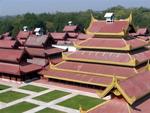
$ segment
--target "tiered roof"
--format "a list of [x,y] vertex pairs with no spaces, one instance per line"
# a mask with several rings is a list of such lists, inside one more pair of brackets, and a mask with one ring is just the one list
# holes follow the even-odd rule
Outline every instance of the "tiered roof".
[[11,74],[17,76],[21,76],[25,74],[29,74],[28,73],[37,71],[41,69],[41,67],[33,64],[27,63],[26,60],[27,55],[25,51],[24,50],[12,49],[0,49],[0,73],[7,74]]
[[[33,35],[31,36],[27,39],[27,40],[25,44],[25,48],[29,55],[32,56],[32,60],[30,59],[29,58],[28,62],[32,62],[32,63],[44,66],[46,66],[48,63],[49,57],[50,59],[51,60],[56,59],[54,60],[58,59],[59,62],[60,60],[61,52],[65,50],[63,50],[58,48],[55,48],[51,47],[52,42],[50,37],[47,35],[35,36],[37,35]],[[52,56],[56,55],[55,56],[55,57]],[[57,61],[56,63],[58,63]],[[51,57],[53,58],[50,58]]]
[[150,73],[150,68],[149,62],[146,66],[146,64],[150,59],[150,50],[146,47],[149,43],[149,42],[129,35],[129,33],[134,33],[136,32],[133,26],[132,21],[132,14],[127,19],[121,20],[115,20],[110,22],[97,20],[93,16],[89,27],[87,28],[86,33],[92,36],[83,41],[75,42],[74,45],[79,49],[74,52],[69,52],[63,53],[63,59],[64,61],[56,65],[50,64],[50,69],[43,72],[45,77],[72,82],[83,84],[87,84],[91,85],[104,87],[106,89],[102,92],[97,94],[101,97],[105,97],[108,93],[112,93],[119,97],[123,97],[125,99],[114,99],[109,102],[106,106],[98,107],[98,109],[93,109],[87,113],[97,113],[97,111],[104,113],[108,113],[109,111],[105,109],[111,109],[111,113],[127,113],[133,110],[131,106],[131,110],[129,104],[131,105],[137,101],[142,98],[150,92],[150,81],[149,83],[150,77],[148,76]]

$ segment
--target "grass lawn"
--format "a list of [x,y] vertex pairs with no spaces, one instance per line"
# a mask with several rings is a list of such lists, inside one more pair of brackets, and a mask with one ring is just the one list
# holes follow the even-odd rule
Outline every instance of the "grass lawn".
[[35,113],[64,113],[66,112],[59,111],[54,109],[48,108],[46,108],[42,110]]
[[93,107],[103,102],[104,102],[104,100],[91,97],[80,95],[78,95],[76,96],[62,102],[61,102],[57,104],[65,107],[73,108],[74,109],[78,109],[79,110],[80,105],[84,110],[88,110]]
[[56,99],[67,95],[70,94],[70,93],[57,90],[56,90],[49,92],[45,94],[35,97],[34,99],[46,102],[49,102]]
[[40,92],[48,89],[49,88],[42,87],[31,85],[27,85],[19,88],[22,89],[31,91],[36,92]]
[[10,88],[10,86],[8,86],[0,84],[0,91],[6,89]]
[[0,93],[0,102],[3,102],[8,103],[18,99],[22,98],[26,96],[28,96],[28,94],[26,94],[18,92],[12,91],[8,91],[6,92]]
[[0,110],[0,113],[21,113],[31,109],[38,106],[38,105],[33,104],[28,102],[22,102],[17,104],[16,104],[6,108]]

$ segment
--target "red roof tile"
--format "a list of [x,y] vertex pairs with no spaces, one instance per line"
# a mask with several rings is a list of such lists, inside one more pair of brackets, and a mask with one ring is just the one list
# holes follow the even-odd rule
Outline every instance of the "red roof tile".
[[79,33],[69,32],[68,33],[69,38],[77,38],[78,34]]
[[54,33],[50,33],[51,37],[55,40],[64,40],[68,37],[66,37],[66,33],[52,32]]
[[[47,46],[45,45],[49,42],[47,42],[49,37],[47,35],[37,36],[33,36],[35,35],[31,36],[30,36],[25,43],[25,46],[30,47],[42,47]],[[50,45],[51,47],[51,44]]]
[[82,43],[76,43],[76,46],[77,44],[80,48],[84,48],[99,49],[113,49],[111,50],[118,48],[118,49],[125,48],[127,45],[131,47],[132,50],[138,48],[142,47],[148,44],[146,41],[138,39],[124,40],[126,39],[118,39],[102,38],[90,38],[86,40],[81,42]]
[[135,60],[137,61],[133,62],[132,66],[136,66],[140,64],[149,60],[150,58],[150,50],[141,51],[134,53],[130,52],[132,53],[125,53],[109,52],[97,51],[79,50],[81,51],[77,51],[70,53],[70,51],[67,55],[65,52],[64,57],[65,58],[63,59],[72,61],[89,62],[98,63],[111,64],[120,65],[131,66],[130,60],[131,61]]
[[89,35],[81,33],[80,33],[77,38],[77,39],[82,40],[88,39],[89,38],[93,38],[93,35]]
[[94,75],[86,74],[77,73],[69,72],[62,71],[50,69],[50,70],[47,71],[43,71],[43,74],[47,76],[49,76],[49,78],[56,78],[62,80],[74,82],[87,84],[91,84],[99,86],[103,86],[105,87],[110,84],[111,84],[112,80],[112,77],[95,76]]
[[150,109],[149,104],[150,106],[150,95],[146,95],[148,96],[144,96],[146,97],[142,99],[137,102],[135,102],[137,103],[133,105],[131,109],[130,107],[131,110],[131,113],[149,113]]
[[66,50],[58,48],[48,48],[50,49],[45,49],[45,53],[48,55],[51,55],[60,53]]
[[43,67],[33,64],[26,64],[28,65],[24,65],[20,67],[21,72],[25,73],[29,73],[41,70],[42,68]]
[[123,99],[119,99],[115,98],[106,103],[102,105],[97,106],[95,109],[92,109],[87,112],[88,113],[130,113],[128,105]]
[[63,49],[55,48],[43,49],[45,48],[31,48],[27,47],[25,48],[28,53],[30,56],[39,57],[46,57],[47,54],[48,56],[51,55],[60,53],[64,51]]
[[66,25],[63,30],[65,32],[75,32],[77,30],[78,26],[76,25]]
[[17,36],[18,39],[27,39],[29,37],[30,33],[30,31],[20,31]]
[[17,75],[18,75],[18,76],[23,74],[28,73],[35,71],[37,71],[41,69],[41,66],[39,66],[32,64],[25,64],[27,65],[24,64],[23,66],[16,64],[1,63],[0,64],[0,73],[10,74]]
[[14,48],[19,48],[17,47],[21,44],[17,41],[15,40],[0,40],[0,48],[9,48],[7,49]]
[[35,64],[40,66],[44,66],[48,65],[49,61],[48,63],[48,59],[42,58],[38,58],[34,57],[31,59],[27,59],[27,62],[30,63]]
[[77,72],[77,71],[81,73],[92,73],[96,75],[96,74],[101,75],[109,75],[113,76],[114,75],[118,77],[119,78],[127,78],[132,76],[136,74],[137,73],[135,69],[136,68],[126,67],[114,66],[110,65],[94,64],[86,63],[74,62],[66,61],[62,63],[61,63],[56,66],[56,69],[65,70],[63,71],[68,71]]
[[45,50],[42,48],[32,48],[26,47],[25,49],[30,56],[39,57],[45,57],[46,53],[45,55]]
[[24,50],[20,50],[10,49],[0,49],[0,61],[9,62],[19,63],[20,62],[22,57],[24,53]]
[[136,97],[136,100],[144,96],[150,92],[150,81],[149,83],[150,79],[150,72],[148,71],[140,73],[135,76],[119,82],[119,84],[124,92],[130,97]]

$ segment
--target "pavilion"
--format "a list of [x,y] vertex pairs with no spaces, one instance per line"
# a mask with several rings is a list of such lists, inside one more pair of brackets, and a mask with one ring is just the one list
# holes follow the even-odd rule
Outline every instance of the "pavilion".
[[84,84],[84,85],[97,87],[98,89],[102,88],[103,90],[102,92],[98,91],[97,93],[101,98],[109,94],[114,95],[113,99],[106,103],[107,104],[100,105],[88,111],[81,110],[82,113],[149,113],[148,106],[150,103],[149,98],[144,100],[141,103],[141,99],[146,98],[150,91],[150,66],[149,62],[150,58],[150,51],[148,47],[149,41],[130,35],[136,33],[136,30],[133,23],[132,14],[127,18],[119,20],[114,20],[114,13],[109,13],[105,15],[106,20],[98,20],[91,16],[91,22],[89,26],[85,31],[87,35],[94,36],[82,41],[74,42],[74,45],[78,50],[74,52],[63,52],[63,59],[64,61],[55,65],[50,64],[49,69],[43,71],[44,77],[49,78],[49,80],[55,80],[79,84]]

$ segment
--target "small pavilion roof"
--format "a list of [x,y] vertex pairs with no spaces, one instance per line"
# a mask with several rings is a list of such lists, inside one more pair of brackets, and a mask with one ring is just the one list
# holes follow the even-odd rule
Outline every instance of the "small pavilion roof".
[[67,33],[57,32],[52,32],[54,33],[50,33],[50,34],[52,38],[52,39],[57,40],[64,40],[68,37],[66,37]]
[[86,49],[94,49],[109,50],[117,50],[128,51],[143,47],[149,44],[148,43],[148,42],[145,41],[137,38],[135,39],[125,40],[127,39],[117,39],[113,38],[115,39],[109,38],[89,38],[85,40],[78,43],[74,43],[74,44],[77,48]]
[[23,56],[25,52],[24,50],[8,49],[0,49],[0,61],[7,62],[11,62],[18,63],[22,60],[21,59]]
[[136,66],[143,63],[144,62],[148,62],[146,61],[150,60],[150,50],[147,50],[139,51],[135,53],[129,52],[131,53],[123,53],[113,52],[107,51],[109,52],[99,51],[92,51],[84,50],[80,50],[78,51],[66,53],[63,53],[63,58],[64,60],[73,61],[87,62],[94,63],[111,64],[115,65],[132,66]]
[[15,64],[5,63],[1,63],[0,61],[0,73],[11,74],[18,76],[23,75],[21,74],[26,74],[32,72],[37,71],[41,69],[41,66],[36,65],[32,64],[29,64],[27,63],[23,65]]
[[25,48],[27,52],[30,56],[39,57],[46,57],[47,54],[48,56],[51,55],[57,54],[63,52],[64,50],[63,49],[55,48],[50,48],[46,49],[42,48],[33,48],[27,47]]
[[104,20],[99,20],[95,19],[92,15],[91,18],[91,22],[89,26],[86,30],[87,35],[88,34],[92,34],[97,36],[101,36],[104,37],[102,36],[120,37],[125,36],[125,35],[128,31],[129,28],[132,24],[132,14],[130,14],[130,16],[126,19],[119,20],[115,20],[111,22],[108,22]]
[[25,46],[30,47],[42,47],[46,46],[46,45],[48,42],[49,37],[46,35],[39,36],[33,35],[29,37],[25,43]]
[[20,41],[14,40],[0,40],[0,48],[10,49],[14,48],[18,48],[19,45],[22,45],[18,42]]
[[60,63],[56,65],[55,64],[55,69],[58,70],[62,70],[68,72],[84,73],[84,74],[86,73],[95,75],[104,76],[114,77],[115,74],[117,78],[121,79],[125,79],[129,77],[133,76],[137,73],[139,72],[134,68],[130,67],[124,67],[116,66],[108,65],[87,63],[75,62],[67,61],[65,61]]
[[20,31],[17,36],[18,39],[27,39],[29,37],[30,33],[30,31]]
[[63,29],[64,32],[75,32],[77,30],[78,26],[76,25],[66,25]]

